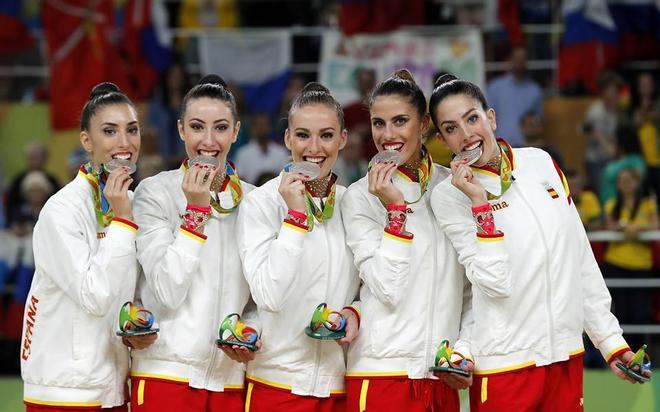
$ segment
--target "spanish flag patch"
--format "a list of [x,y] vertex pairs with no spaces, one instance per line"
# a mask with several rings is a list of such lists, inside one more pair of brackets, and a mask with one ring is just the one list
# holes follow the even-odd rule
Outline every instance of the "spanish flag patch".
[[559,197],[558,193],[556,191],[549,183],[545,182],[544,184],[545,188],[552,198],[555,199]]

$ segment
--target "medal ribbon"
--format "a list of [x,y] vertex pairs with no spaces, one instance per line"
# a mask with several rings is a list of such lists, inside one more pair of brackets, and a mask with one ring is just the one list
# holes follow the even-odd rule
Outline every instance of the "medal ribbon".
[[[215,196],[210,196],[211,198],[210,203],[214,210],[221,214],[228,214],[233,212],[239,205],[243,197],[243,193],[239,175],[238,175],[235,167],[231,161],[226,161],[225,166],[225,179],[218,194],[228,190],[229,190],[231,194],[233,202],[233,207],[229,208],[223,208]],[[187,159],[182,163],[181,168],[184,172],[188,170]]]
[[512,173],[513,169],[513,154],[512,149],[504,139],[497,139],[498,146],[501,154],[501,158],[499,170],[496,170],[486,166],[482,167],[476,167],[474,168],[486,170],[492,173],[499,175],[501,191],[499,195],[496,195],[487,191],[487,200],[495,200],[500,198],[510,187],[513,181]]
[[102,172],[96,173],[90,161],[80,167],[79,174],[85,178],[91,187],[92,195],[97,222],[102,229],[109,226],[114,216],[114,212],[110,208],[110,206],[103,194],[103,190],[105,185],[105,180]]

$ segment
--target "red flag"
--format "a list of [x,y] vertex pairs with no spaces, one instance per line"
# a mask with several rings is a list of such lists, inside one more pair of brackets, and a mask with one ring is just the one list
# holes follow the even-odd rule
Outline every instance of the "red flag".
[[45,0],[42,15],[50,72],[51,124],[54,130],[69,129],[79,127],[79,116],[93,86],[104,81],[112,81],[124,90],[127,85],[123,75],[124,68],[116,47],[111,43],[114,33],[112,0]]
[[524,38],[522,32],[519,14],[519,5],[517,0],[498,0],[498,18],[507,33],[509,41],[509,45],[514,46],[524,44]]
[[159,71],[148,62],[147,57],[148,50],[143,50],[145,36],[151,29],[151,0],[128,0],[124,12],[124,24],[123,47],[126,58],[130,63],[130,73],[131,85],[137,99],[146,99],[150,97],[159,77]]
[[4,0],[0,2],[0,27],[3,27],[0,31],[0,54],[19,52],[34,47],[34,40],[29,32],[28,28],[22,20],[22,5],[20,0]]

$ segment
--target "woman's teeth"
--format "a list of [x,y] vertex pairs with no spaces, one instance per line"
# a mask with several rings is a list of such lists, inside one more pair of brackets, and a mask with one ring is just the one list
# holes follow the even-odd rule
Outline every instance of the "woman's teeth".
[[471,150],[476,148],[480,146],[482,142],[481,141],[477,141],[465,147],[464,146],[464,150]]
[[118,153],[120,154],[116,154],[112,155],[113,160],[114,159],[127,160],[131,159],[132,155],[131,153]]
[[324,157],[304,157],[303,160],[306,161],[318,164],[322,163],[325,159]]
[[383,147],[386,150],[394,150],[398,151],[405,145],[402,143],[394,143],[390,144],[384,144]]
[[199,149],[198,154],[206,156],[216,157],[219,153],[219,151],[212,151],[200,150]]

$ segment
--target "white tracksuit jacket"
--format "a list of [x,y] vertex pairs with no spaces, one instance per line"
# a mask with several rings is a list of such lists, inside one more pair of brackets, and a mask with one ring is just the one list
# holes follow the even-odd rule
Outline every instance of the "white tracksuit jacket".
[[306,335],[304,330],[309,324],[315,308],[325,301],[329,309],[338,311],[351,304],[356,296],[359,282],[351,253],[345,240],[341,202],[346,188],[337,185],[334,215],[329,221],[315,224],[311,233],[284,222],[288,209],[278,190],[281,177],[277,177],[253,191],[246,197],[239,214],[239,235],[240,251],[252,297],[257,305],[262,331],[263,348],[258,352],[255,360],[248,363],[247,377],[252,380],[289,390],[294,394],[321,397],[344,393],[345,359],[343,349],[333,341],[314,340]]
[[[379,199],[368,192],[368,176],[349,186],[342,203],[347,241],[355,256],[355,261],[363,284],[360,291],[362,320],[360,334],[350,347],[348,354],[347,377],[404,376],[413,379],[431,378],[432,374],[428,370],[433,364],[436,351],[442,340],[447,339],[456,351],[470,358],[469,337],[464,334],[471,322],[470,286],[454,250],[446,236],[439,229],[430,206],[430,191],[449,174],[448,169],[434,164],[434,169],[428,189],[420,201],[408,206],[406,230],[414,235],[412,241],[385,233],[386,210]],[[398,170],[391,181],[402,191],[406,200],[413,201],[420,197],[420,186]]]
[[41,405],[108,407],[124,405],[128,369],[128,350],[115,334],[118,328],[118,312],[123,303],[133,299],[138,269],[135,247],[136,227],[132,223],[116,219],[107,228],[101,229],[97,222],[91,188],[81,171],[78,176],[49,199],[41,212],[33,233],[35,272],[25,309],[21,353],[21,364],[25,402]]
[[[220,214],[213,210],[212,216],[204,227],[204,238],[180,228],[187,201],[181,188],[184,170],[178,169],[163,172],[140,183],[135,192],[134,210],[135,220],[141,224],[137,239],[138,259],[143,268],[144,276],[139,279],[138,294],[143,306],[152,311],[160,330],[158,340],[149,348],[134,352],[130,376],[158,378],[189,383],[191,387],[219,392],[228,389],[244,388],[244,366],[228,358],[216,345],[219,324],[227,314],[242,313],[249,298],[249,290],[244,278],[235,238],[237,211],[227,214]],[[221,192],[221,202],[231,202],[230,192]],[[251,185],[241,182],[244,195],[252,189]]]
[[[469,198],[452,185],[450,176],[435,188],[432,197],[433,208],[440,225],[451,240],[472,284],[474,325],[471,335],[471,346],[477,374],[497,373],[533,366],[540,366],[566,360],[583,352],[582,334],[584,329],[606,359],[627,347],[617,320],[610,311],[610,296],[593,255],[586,235],[563,175],[546,152],[535,148],[513,149],[513,183],[500,199],[491,201],[496,228],[503,232],[503,236],[491,238],[477,237]],[[475,175],[486,189],[499,192],[500,176],[474,168]]]

